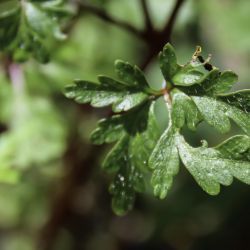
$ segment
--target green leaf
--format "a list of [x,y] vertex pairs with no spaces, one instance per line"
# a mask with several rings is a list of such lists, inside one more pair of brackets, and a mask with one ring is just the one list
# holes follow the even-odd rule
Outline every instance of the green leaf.
[[98,126],[91,134],[91,141],[95,144],[99,145],[105,143],[111,143],[120,139],[122,135],[123,137],[124,131],[124,122],[126,121],[123,121],[124,116],[118,115],[114,116],[110,117],[112,118],[103,119],[98,122]]
[[[220,72],[217,68],[207,63],[210,57],[205,61],[200,55],[200,48],[198,47],[190,62],[182,66],[178,65],[175,50],[168,43],[160,54],[160,66],[167,85],[159,91],[151,90],[142,71],[137,67],[121,61],[116,62],[115,66],[120,82],[105,76],[99,76],[99,84],[78,80],[72,85],[66,88],[66,97],[75,99],[78,103],[90,103],[95,107],[100,107],[112,105],[113,111],[122,113],[99,121],[98,126],[91,135],[91,140],[96,144],[117,142],[107,155],[103,163],[103,168],[114,176],[110,189],[112,196],[112,207],[116,214],[123,215],[132,209],[137,192],[143,192],[149,179],[155,196],[161,199],[165,198],[173,183],[174,176],[178,173],[181,161],[204,191],[212,195],[218,194],[220,190],[220,185],[230,185],[234,177],[250,185],[250,123],[250,90],[244,90],[231,93],[227,93],[238,79],[236,74],[231,71]],[[203,120],[222,133],[229,132],[232,120],[248,135],[238,135],[230,138],[216,147],[210,148],[205,141],[201,147],[195,148],[189,145],[181,134],[185,125],[191,130],[196,130],[197,125]],[[167,103],[169,115],[169,124],[167,129],[160,135],[154,111],[154,100],[163,95]]]
[[160,62],[160,66],[162,73],[164,77],[167,82],[173,83],[172,77],[175,75],[180,68],[180,67],[177,63],[177,59],[175,51],[171,44],[170,45],[169,43],[165,45],[162,52],[160,52],[159,57]]
[[[220,191],[220,184],[228,186],[233,182],[233,176],[245,183],[250,184],[250,162],[243,160],[236,160],[229,157],[228,158],[228,154],[237,143],[235,142],[239,141],[234,139],[230,141],[223,144],[223,146],[219,146],[219,150],[214,148],[210,148],[204,147],[194,148],[187,144],[182,136],[179,136],[177,142],[178,140],[178,148],[181,160],[188,170],[193,176],[202,189],[211,195],[217,195]],[[227,150],[226,154],[223,153]]]
[[104,170],[105,170],[108,172],[117,172],[120,168],[120,162],[124,162],[123,163],[127,160],[128,160],[127,153],[124,151],[127,150],[129,143],[129,136],[124,134],[123,136],[118,139],[120,139],[112,149],[107,155],[104,161],[102,166]]
[[218,98],[219,99],[228,104],[231,106],[233,106],[240,109],[244,112],[246,113],[250,113],[250,90],[248,89],[244,90],[242,90],[235,92],[222,95],[219,95]]
[[124,62],[120,60],[117,60],[115,63],[115,69],[117,74],[120,79],[131,86],[137,87],[141,89],[145,89],[149,88],[149,86],[147,82],[143,72],[136,66],[133,66],[127,62]]
[[[138,132],[136,133],[132,133],[134,134],[133,138],[130,143],[130,152],[131,158],[133,162],[136,166],[142,170],[144,170],[148,168],[148,160],[154,148],[156,143],[160,136],[160,133],[155,114],[154,109],[155,103],[153,102],[150,107],[148,115],[146,118],[146,114],[142,114],[139,122],[135,123],[137,124],[135,128],[136,128]],[[146,125],[147,123],[146,129],[141,129],[145,127],[145,121],[147,121]],[[140,130],[137,129],[140,128]],[[138,117],[138,112],[137,115]]]
[[0,50],[4,49],[16,38],[18,29],[18,23],[20,16],[20,8],[18,5],[17,1],[7,1],[9,2],[0,3]]
[[110,143],[115,141],[119,139],[126,133],[132,136],[136,135],[137,133],[141,133],[146,130],[148,125],[146,121],[148,120],[148,116],[150,105],[150,101],[142,104],[136,108],[127,113],[120,115],[114,115],[110,118],[103,119],[99,121],[98,126],[91,134],[91,139],[93,143],[97,144]]
[[12,4],[1,3],[0,8],[4,7],[0,14],[0,50],[7,50],[9,54],[13,55],[14,61],[23,62],[28,59],[30,55],[31,55],[41,63],[45,63],[49,61],[49,52],[52,42],[65,39],[67,37],[60,31],[60,22],[63,17],[62,12],[66,11],[64,1],[53,0],[51,1],[8,1]]
[[[218,69],[215,68],[212,70],[197,82],[191,86],[187,88],[182,88],[182,90],[186,93],[190,95],[197,95],[201,96],[202,95],[215,96],[221,94],[230,90],[235,82],[238,80],[238,77],[234,72],[230,71],[225,71],[221,73]],[[184,86],[186,85],[181,85]]]
[[217,80],[211,87],[209,90],[211,93],[216,95],[219,94],[229,91],[236,82],[237,82],[238,78],[237,74],[231,71],[224,71]]
[[[113,210],[119,215],[123,215],[132,209],[136,192],[143,192],[145,185],[145,175],[148,171],[148,159],[159,136],[159,130],[156,121],[154,111],[154,101],[150,106],[147,104],[140,108],[140,111],[131,111],[132,114],[126,114],[122,116],[115,116],[117,126],[119,120],[122,125],[119,129],[120,136],[119,140],[113,148],[108,154],[104,161],[103,166],[104,169],[109,172],[116,172],[115,176],[110,188],[110,191],[113,196],[112,203]],[[105,132],[105,127],[99,128],[92,134],[95,135],[97,139],[99,134],[101,136],[98,140],[103,139],[100,129],[102,130],[102,133],[108,135],[112,131],[108,128]],[[109,121],[112,122],[112,117]],[[131,116],[129,120],[128,115]],[[105,123],[108,123],[107,119]],[[118,139],[117,135],[116,139]]]
[[204,75],[205,74],[198,70],[194,67],[189,64],[187,64],[178,71],[173,77],[173,82],[175,86],[191,86],[195,84],[200,81],[203,77]]
[[55,18],[51,17],[43,10],[41,5],[34,3],[25,2],[25,7],[24,7],[27,24],[30,29],[34,32],[35,32],[38,37],[44,38],[48,38],[48,36],[51,36],[56,38],[57,39],[66,39],[65,35],[61,33],[60,28]]
[[173,181],[173,177],[178,173],[179,169],[179,158],[175,140],[176,136],[175,130],[169,127],[162,135],[156,145],[149,160],[149,166],[153,171],[151,182],[154,189],[154,195],[160,198],[160,199],[164,199],[172,185]]
[[229,118],[230,118],[245,132],[249,135],[250,133],[250,114],[234,106],[231,106],[230,103],[227,103],[220,100],[209,97],[201,97],[193,96],[192,98],[197,106],[205,121],[216,129],[221,133],[225,133],[229,131],[231,126]]
[[230,138],[215,148],[223,155],[227,158],[230,159],[250,161],[250,137],[249,137],[245,135],[237,135],[235,136]]
[[182,128],[187,123],[187,127],[191,130],[195,130],[197,125],[201,120],[202,118],[200,113],[192,99],[188,96],[182,92],[177,89],[173,89],[171,93],[172,101],[172,118],[173,126],[176,128]]
[[76,80],[74,85],[66,87],[65,92],[66,97],[75,99],[76,102],[81,103],[88,103],[90,102],[93,107],[104,107],[113,104],[112,108],[114,112],[126,111],[144,102],[148,99],[148,95],[144,93],[131,88],[127,86],[120,82],[116,82],[116,85],[106,85],[107,82],[99,84],[94,83],[80,80]]
[[[114,212],[118,215],[124,215],[133,208],[135,197],[135,192],[144,192],[144,179],[142,174],[140,170],[133,165],[129,156],[128,147],[123,148],[122,150],[114,150],[108,157],[113,159],[113,164],[119,165],[119,169],[110,187],[110,192],[113,196],[112,201],[112,207]],[[124,147],[127,143],[127,147],[129,143],[129,137],[127,136],[122,138],[123,142],[120,142]]]

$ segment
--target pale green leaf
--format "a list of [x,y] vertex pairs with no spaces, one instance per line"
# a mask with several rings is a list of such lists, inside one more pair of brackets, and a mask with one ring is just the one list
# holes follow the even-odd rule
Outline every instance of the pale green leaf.
[[172,118],[173,126],[177,128],[182,128],[187,123],[187,127],[191,130],[195,130],[197,125],[201,120],[201,115],[195,104],[191,98],[182,92],[177,89],[173,89],[171,93],[172,101],[172,115],[171,113]]
[[217,150],[221,152],[224,156],[230,159],[245,160],[249,160],[250,162],[250,137],[249,137],[245,135],[237,135],[235,136],[230,138],[221,144],[216,147]]
[[230,127],[230,122],[229,118],[230,118],[245,132],[249,135],[250,133],[250,114],[234,106],[230,105],[230,103],[228,102],[224,102],[218,99],[215,99],[211,97],[201,97],[193,96],[192,98],[197,106],[205,121],[222,133],[225,133],[229,131],[231,126]]
[[197,83],[203,78],[204,74],[204,73],[198,70],[194,67],[189,64],[188,64],[184,66],[173,76],[173,81],[174,85],[179,86],[191,86]]
[[229,157],[222,152],[225,151],[225,147],[231,144],[224,145],[224,150],[216,150],[215,148],[210,148],[204,147],[194,148],[187,144],[182,136],[179,136],[177,140],[178,142],[178,148],[181,160],[188,170],[193,176],[197,182],[202,188],[203,190],[212,195],[217,195],[220,191],[220,184],[225,185],[230,185],[235,177],[244,182],[250,185],[250,162],[242,160],[236,160]]

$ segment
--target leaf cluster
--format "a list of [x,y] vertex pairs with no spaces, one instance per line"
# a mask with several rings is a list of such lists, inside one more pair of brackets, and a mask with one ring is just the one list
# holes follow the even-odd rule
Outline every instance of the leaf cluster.
[[0,51],[4,51],[8,55],[12,57],[15,61],[22,62],[26,61],[31,56],[32,56],[41,63],[45,63],[49,61],[49,49],[51,41],[58,40],[62,40],[66,37],[61,31],[61,20],[70,15],[70,10],[66,5],[64,0],[51,0],[53,1],[45,0],[5,0],[0,2]]
[[[178,64],[175,49],[168,43],[159,55],[160,67],[166,83],[163,89],[155,90],[150,87],[142,71],[137,67],[121,61],[115,62],[115,67],[119,80],[115,80],[105,76],[99,76],[99,83],[94,83],[77,79],[73,85],[66,87],[65,93],[68,98],[72,98],[81,103],[89,103],[94,107],[101,107],[112,105],[112,109],[115,114],[111,117],[101,120],[91,136],[92,141],[97,144],[117,142],[107,156],[103,163],[103,168],[113,174],[113,180],[110,187],[110,191],[113,196],[112,205],[115,212],[121,215],[132,209],[136,192],[143,192],[149,178],[155,196],[164,199],[172,185],[174,176],[178,173],[181,163],[183,164],[203,190],[212,196],[219,193],[221,185],[230,185],[234,177],[250,185],[250,90],[243,90],[235,92],[228,92],[237,81],[237,75],[231,71],[222,72],[217,68],[209,64],[209,59],[205,60],[200,56],[201,50],[199,46],[189,63],[182,65]],[[242,134],[231,137],[216,147],[209,147],[204,140],[200,147],[195,148],[187,143],[182,133],[182,129],[186,127],[194,132],[202,121],[207,123],[221,133],[226,133],[230,131],[232,121],[241,128]],[[160,134],[154,112],[154,106],[155,100],[163,96],[165,100],[170,119],[168,126],[162,134]]]

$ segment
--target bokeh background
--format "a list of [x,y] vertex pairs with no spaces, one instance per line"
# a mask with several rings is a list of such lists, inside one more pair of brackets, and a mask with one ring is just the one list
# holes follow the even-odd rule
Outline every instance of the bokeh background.
[[[143,41],[127,31],[105,21],[86,11],[82,11],[76,15],[67,30],[68,40],[52,45],[51,63],[43,65],[32,59],[22,65],[24,82],[17,86],[11,84],[6,77],[3,65],[0,74],[0,177],[2,181],[0,185],[0,250],[7,250],[135,250],[204,250],[208,249],[233,250],[250,250],[250,187],[236,180],[229,188],[222,187],[221,193],[216,197],[209,196],[201,190],[183,167],[175,179],[173,187],[166,199],[162,201],[157,200],[150,192],[138,196],[134,210],[124,217],[116,217],[111,210],[108,189],[110,178],[100,168],[100,164],[109,147],[92,146],[89,140],[90,133],[95,127],[97,120],[108,115],[109,110],[105,109],[94,109],[87,105],[79,105],[65,98],[62,92],[64,87],[76,78],[95,80],[99,74],[114,76],[113,65],[114,60],[121,59],[140,66],[146,55],[146,45]],[[234,89],[250,88],[250,1],[242,0],[186,0],[179,12],[172,34],[172,43],[175,47],[181,63],[188,62],[197,45],[202,45],[205,58],[208,53],[212,53],[212,63],[223,69],[231,69],[239,74],[239,82]],[[142,29],[144,24],[141,7],[137,0],[94,0],[88,2],[99,8],[103,8],[113,17]],[[231,134],[221,135],[202,123],[196,133],[186,132],[186,136],[192,145],[199,145],[201,139],[206,139],[212,147],[232,134],[240,133],[234,126]],[[175,2],[171,0],[147,0],[155,27],[159,29],[165,24]],[[157,59],[152,59],[144,69],[150,84],[156,88],[160,87],[163,79],[159,69]],[[163,130],[166,126],[167,120],[166,110],[161,101],[157,105],[158,122]],[[5,171],[10,167],[14,167],[18,172]],[[10,183],[4,183],[7,178]]]

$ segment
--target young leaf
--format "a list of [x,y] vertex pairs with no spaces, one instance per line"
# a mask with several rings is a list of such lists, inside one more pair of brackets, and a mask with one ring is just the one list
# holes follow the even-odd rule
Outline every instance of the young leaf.
[[195,84],[201,80],[204,75],[204,73],[198,70],[189,64],[187,64],[178,71],[173,77],[173,82],[175,86],[191,86]]
[[180,68],[180,67],[177,63],[177,59],[174,48],[173,48],[171,44],[169,44],[169,43],[165,45],[162,52],[160,52],[159,56],[160,62],[160,66],[162,73],[164,77],[167,82],[173,83],[172,77],[175,75]]

